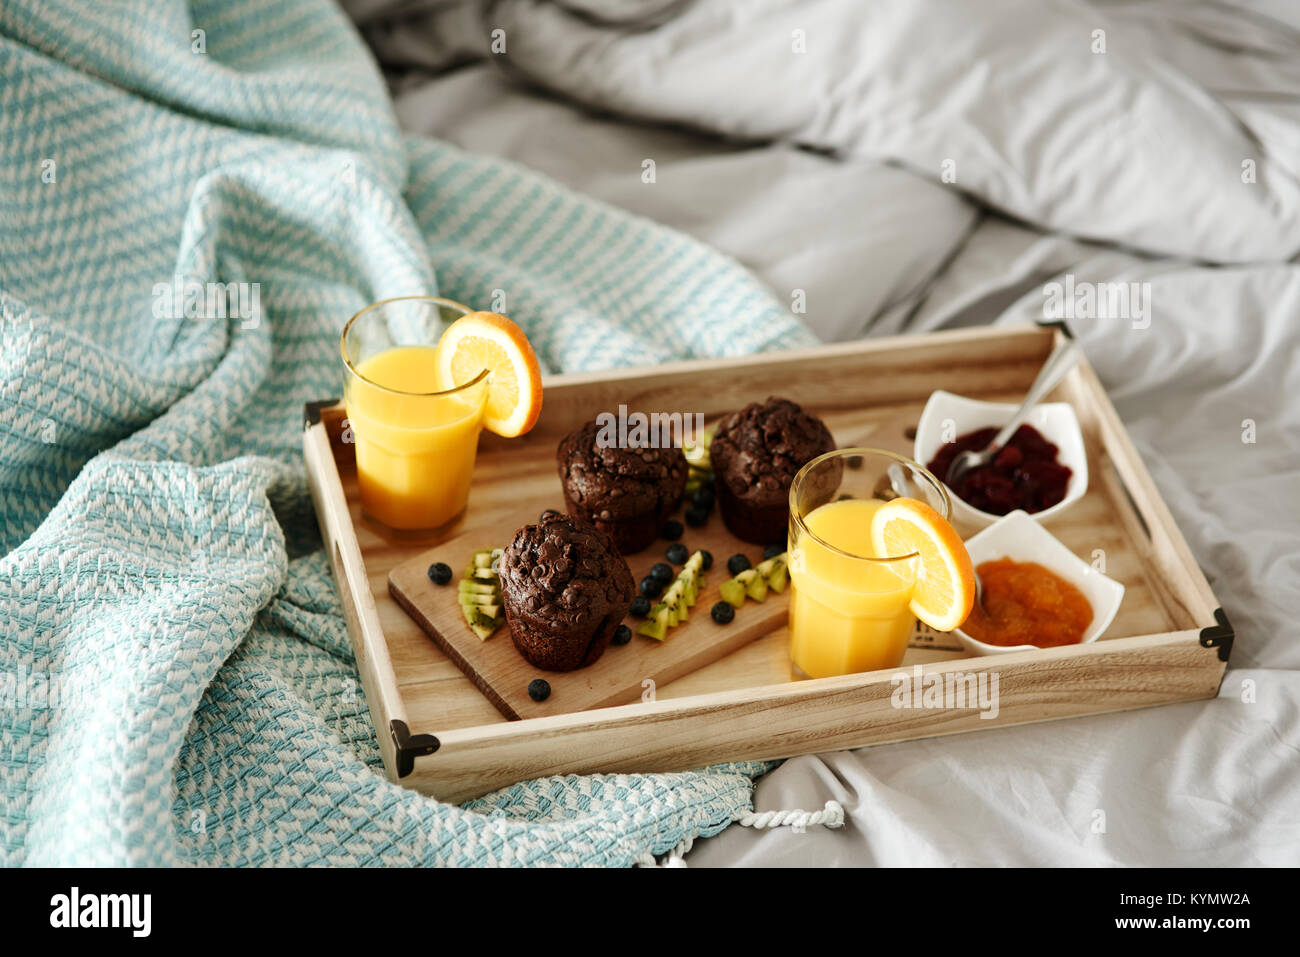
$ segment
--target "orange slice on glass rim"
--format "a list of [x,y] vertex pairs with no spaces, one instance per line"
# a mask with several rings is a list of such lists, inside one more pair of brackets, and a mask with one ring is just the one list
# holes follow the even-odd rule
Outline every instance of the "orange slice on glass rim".
[[505,437],[516,437],[529,431],[537,421],[542,405],[542,387],[540,367],[534,351],[520,327],[505,316],[487,312],[473,312],[463,316],[447,328],[440,339],[438,349],[438,369],[440,388],[445,390],[469,383],[485,369],[489,373],[484,421],[485,429]]
[[911,612],[925,624],[938,631],[947,632],[961,626],[972,609],[975,595],[975,574],[971,560],[963,542],[951,524],[926,503],[910,498],[898,498],[884,504],[873,514],[871,530],[874,548],[879,556],[892,557],[916,553],[919,557],[910,605]]

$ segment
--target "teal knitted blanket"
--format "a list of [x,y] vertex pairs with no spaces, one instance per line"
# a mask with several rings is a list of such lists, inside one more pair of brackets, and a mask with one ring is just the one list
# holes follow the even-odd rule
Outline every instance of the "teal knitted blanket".
[[0,851],[6,865],[245,864],[628,864],[721,829],[750,807],[755,763],[678,774],[565,777],[525,782],[456,808],[387,783],[305,485],[299,434],[302,403],[340,393],[337,337],[345,319],[370,300],[433,291],[479,306],[499,305],[523,325],[552,372],[809,344],[812,336],[739,267],[687,238],[574,194],[524,169],[399,132],[380,75],[346,17],[325,0],[236,0],[232,2],[9,0],[0,7],[0,745]]

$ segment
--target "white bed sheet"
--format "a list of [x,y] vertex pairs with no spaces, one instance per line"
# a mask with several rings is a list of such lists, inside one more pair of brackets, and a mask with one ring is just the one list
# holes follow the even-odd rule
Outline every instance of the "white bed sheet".
[[[793,79],[762,68],[773,28],[788,43],[787,3],[765,0],[766,19],[735,3],[696,3],[663,26],[638,30],[609,27],[536,2],[493,4],[492,22],[509,24],[511,64],[479,60],[433,73],[475,52],[483,11],[475,4],[425,2],[397,21],[380,5],[359,18],[383,61],[424,65],[395,79],[397,116],[406,128],[524,163],[591,195],[696,235],[748,265],[783,299],[803,289],[809,324],[824,340],[1043,318],[1043,284],[1071,272],[1077,280],[1151,282],[1151,326],[1135,330],[1129,320],[1074,320],[1074,328],[1238,633],[1231,665],[1217,700],[793,759],[758,783],[755,809],[816,808],[832,797],[846,806],[846,827],[797,833],[734,828],[695,846],[687,861],[695,865],[1144,864],[1300,864],[1300,276],[1294,257],[1300,245],[1300,20],[1279,5],[1002,3],[984,19],[944,25],[934,5],[859,5],[829,1],[797,5],[810,36],[896,36],[899,49],[873,49],[860,70],[841,42]],[[1102,23],[1127,58],[1071,86],[1039,46],[1063,43]],[[1162,143],[1105,136],[1159,115]],[[947,154],[973,173],[957,190],[932,172]],[[1248,152],[1268,182],[1242,183],[1238,166]],[[1114,143],[1154,152],[1127,167]],[[985,79],[955,100],[954,85],[972,75]],[[641,181],[645,158],[656,160],[656,183]],[[1255,442],[1243,442],[1243,421],[1254,422]],[[937,62],[960,49],[960,69]],[[1021,96],[1024,109],[997,108]]]

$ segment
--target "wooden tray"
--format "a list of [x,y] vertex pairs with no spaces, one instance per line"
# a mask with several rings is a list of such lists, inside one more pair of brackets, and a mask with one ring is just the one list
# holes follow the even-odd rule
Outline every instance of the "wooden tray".
[[[1053,396],[1073,403],[1082,427],[1089,456],[1090,486],[1085,497],[1046,526],[1078,555],[1105,550],[1108,574],[1127,586],[1123,606],[1101,641],[1091,644],[971,659],[944,637],[919,633],[900,669],[805,681],[790,680],[787,631],[781,627],[710,664],[656,688],[651,701],[508,721],[388,594],[388,572],[430,546],[389,544],[360,519],[351,446],[339,441],[343,412],[335,400],[308,405],[303,447],[316,510],[340,592],[358,665],[390,779],[446,801],[464,801],[520,780],[551,774],[685,770],[723,761],[775,758],[1211,697],[1218,693],[1234,634],[1090,366],[1081,361]],[[601,411],[630,408],[701,412],[709,419],[771,394],[787,395],[824,419],[841,445],[867,445],[911,454],[911,429],[933,389],[1006,402],[1021,397],[1057,340],[1069,331],[1055,327],[998,327],[865,341],[792,352],[548,378],[543,413],[535,430],[520,440],[483,436],[468,511],[447,538],[555,506],[559,492],[553,451],[561,436]],[[896,708],[894,676],[915,666],[926,676],[998,674],[1000,707],[992,719],[975,708]]]

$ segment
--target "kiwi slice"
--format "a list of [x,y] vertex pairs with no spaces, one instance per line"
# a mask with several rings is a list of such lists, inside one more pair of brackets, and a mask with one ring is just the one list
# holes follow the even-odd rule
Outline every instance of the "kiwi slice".
[[745,588],[746,595],[750,598],[760,602],[765,600],[768,589],[765,579],[753,568],[746,570],[735,576],[735,580],[743,584]]
[[703,584],[703,575],[702,571],[703,557],[701,552],[697,551],[689,557],[678,574],[676,581],[682,583],[683,589],[683,596],[688,607],[693,607],[697,600],[699,591]]
[[711,467],[710,450],[716,426],[704,430],[697,442],[683,443],[683,453],[689,465],[698,468],[708,469]]
[[659,602],[653,606],[636,633],[662,641],[666,638],[668,630],[689,619],[689,608],[695,604],[703,579],[702,571],[703,559],[702,553],[696,552],[684,565],[668,586]]
[[664,594],[662,603],[668,606],[672,613],[670,617],[677,620],[670,623],[675,625],[688,620],[688,607],[685,597],[685,582],[679,578],[672,583]]
[[744,604],[746,597],[746,587],[743,583],[733,578],[723,583],[720,587],[720,597],[725,601],[738,608]]
[[680,598],[683,604],[687,603],[688,594],[692,583],[692,578],[684,573],[679,573],[669,585],[668,590],[676,593]]
[[480,610],[480,606],[466,605],[462,605],[462,613],[468,623],[473,624],[490,624],[495,620],[495,616],[486,614]]
[[783,592],[788,582],[787,553],[784,552],[760,563],[755,569],[764,580],[770,589],[778,593]]
[[655,606],[647,617],[640,625],[637,630],[638,634],[661,641],[665,639],[669,627],[669,618],[670,610],[661,602]]
[[773,568],[770,574],[766,576],[767,585],[773,591],[777,593],[783,592],[787,586],[788,582],[788,566],[783,560]]
[[485,609],[479,606],[462,606],[462,611],[467,622],[471,627],[478,626],[494,630],[500,624],[501,620],[496,613],[488,614]]
[[474,550],[458,584],[458,600],[464,617],[471,630],[482,640],[489,638],[504,621],[502,612],[500,586],[496,566],[503,552],[502,548]]
[[697,470],[707,470],[711,468],[711,464],[709,448],[702,444],[686,444],[683,448],[683,453],[689,466]]
[[675,627],[682,621],[679,612],[679,603],[675,601],[670,602],[666,601],[661,604],[664,604],[668,611],[667,622],[670,628]]

